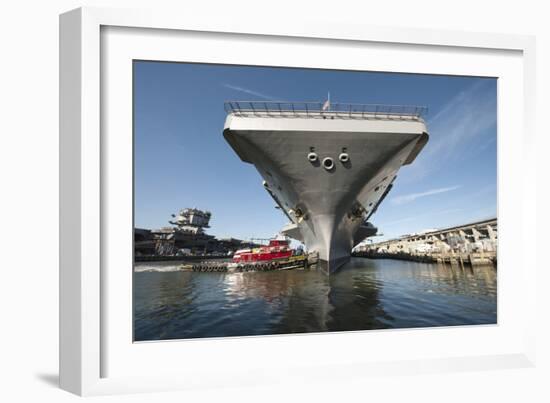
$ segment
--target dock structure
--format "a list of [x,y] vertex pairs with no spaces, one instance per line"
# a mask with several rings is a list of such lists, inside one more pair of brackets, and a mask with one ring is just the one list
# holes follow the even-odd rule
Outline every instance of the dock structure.
[[318,262],[318,256],[315,252],[305,255],[297,255],[282,259],[276,259],[268,261],[261,261],[237,263],[229,262],[206,261],[195,264],[186,264],[180,266],[180,270],[184,271],[203,272],[216,272],[231,273],[269,271],[274,271],[298,269],[306,269],[315,266]]
[[406,235],[398,238],[380,242],[361,245],[354,250],[354,256],[377,258],[390,258],[416,261],[445,263],[462,265],[467,264],[471,265],[492,264],[496,265],[497,257],[498,229],[496,218],[484,220],[447,228]]

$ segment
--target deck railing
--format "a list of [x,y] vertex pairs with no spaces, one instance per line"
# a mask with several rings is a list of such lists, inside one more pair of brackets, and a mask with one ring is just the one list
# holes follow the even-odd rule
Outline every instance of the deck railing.
[[225,111],[229,114],[241,117],[262,117],[285,118],[319,118],[370,119],[374,118],[387,119],[420,119],[427,113],[428,109],[424,106],[402,105],[364,104],[338,103],[327,104],[322,102],[302,102],[246,101],[229,101],[224,104]]

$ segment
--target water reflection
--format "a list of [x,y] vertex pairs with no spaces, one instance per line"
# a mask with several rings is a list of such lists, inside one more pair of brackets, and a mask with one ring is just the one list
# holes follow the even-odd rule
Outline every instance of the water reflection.
[[178,272],[166,265],[154,272],[138,270],[134,275],[134,331],[136,340],[149,340],[333,331],[488,323],[496,323],[496,270],[491,267],[464,268],[402,261],[358,259],[354,259],[337,274],[329,277],[314,270],[301,270],[280,272],[216,273]]
[[[328,320],[328,330],[340,330],[377,329],[387,327],[383,320],[391,318],[385,311],[380,301],[379,292],[384,285],[376,276],[376,271],[372,270],[371,261],[353,262],[342,270],[338,275],[329,278],[330,286],[330,291],[328,295],[328,302],[332,308]],[[363,264],[361,268],[357,263]]]

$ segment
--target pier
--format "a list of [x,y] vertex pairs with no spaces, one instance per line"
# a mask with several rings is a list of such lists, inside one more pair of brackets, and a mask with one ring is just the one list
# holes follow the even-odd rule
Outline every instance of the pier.
[[205,272],[222,272],[226,273],[243,272],[272,271],[299,269],[306,269],[315,266],[318,262],[318,256],[315,252],[305,255],[298,255],[285,259],[277,259],[269,261],[261,261],[237,263],[229,262],[204,261],[196,264],[185,264],[180,266],[180,270],[184,271]]
[[386,258],[433,263],[444,263],[454,265],[476,265],[497,264],[497,250],[498,232],[497,219],[494,218],[442,229],[427,231],[422,233],[406,235],[398,238],[380,242],[361,245],[354,250],[354,256],[373,258]]

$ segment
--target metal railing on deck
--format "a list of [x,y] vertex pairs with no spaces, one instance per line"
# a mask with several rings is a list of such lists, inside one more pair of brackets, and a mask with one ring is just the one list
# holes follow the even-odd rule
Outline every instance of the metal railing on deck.
[[325,118],[370,119],[376,118],[385,119],[420,119],[427,113],[428,109],[424,106],[400,105],[364,104],[336,103],[327,104],[320,102],[302,102],[246,101],[229,101],[224,103],[224,108],[227,113],[242,117],[262,117],[285,118]]

